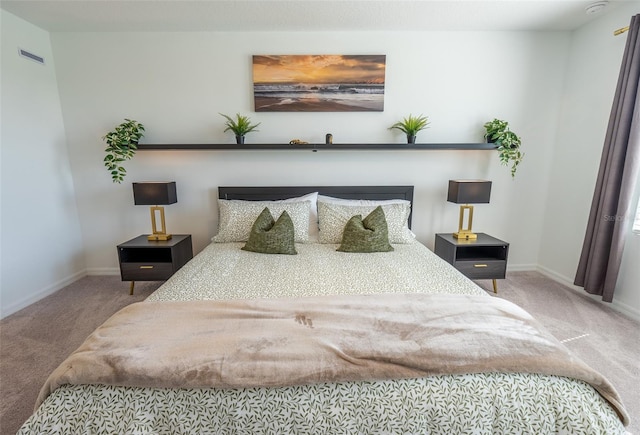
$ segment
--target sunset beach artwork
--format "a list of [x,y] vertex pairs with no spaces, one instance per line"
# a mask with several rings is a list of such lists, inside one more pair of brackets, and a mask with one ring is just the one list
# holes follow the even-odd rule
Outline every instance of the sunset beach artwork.
[[319,112],[384,111],[384,95],[386,55],[253,55],[253,65],[254,100],[256,112],[293,112],[302,111]]

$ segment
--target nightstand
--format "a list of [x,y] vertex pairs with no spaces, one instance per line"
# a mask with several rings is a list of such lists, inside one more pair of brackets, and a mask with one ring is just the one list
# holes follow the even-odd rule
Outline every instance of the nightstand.
[[162,281],[170,277],[193,257],[191,235],[175,235],[168,241],[149,241],[146,235],[141,235],[117,246],[122,281],[131,281],[130,294],[133,294],[135,281]]
[[477,233],[477,240],[455,239],[451,233],[438,233],[435,239],[435,253],[453,266],[470,279],[492,279],[494,292],[497,293],[497,284],[496,279],[504,279],[506,275],[506,270],[508,255],[509,243],[483,233]]

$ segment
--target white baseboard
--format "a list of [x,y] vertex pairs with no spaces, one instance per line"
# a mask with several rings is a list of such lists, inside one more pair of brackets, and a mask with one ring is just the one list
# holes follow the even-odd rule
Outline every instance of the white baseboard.
[[87,271],[87,275],[92,276],[101,276],[120,275],[120,269],[118,268],[88,268]]
[[513,272],[530,271],[534,271],[538,270],[538,266],[535,264],[508,264],[507,267],[507,272]]
[[[573,284],[573,279],[564,276],[543,266],[538,265],[537,269],[540,273],[553,280],[584,296],[589,297],[595,301],[602,302],[601,297],[596,295],[592,295],[584,291],[584,289]],[[635,320],[640,321],[640,311],[623,303],[617,302],[615,300],[609,304],[615,310],[630,317]]]
[[54,293],[80,279],[87,275],[86,269],[73,274],[46,287],[24,299],[8,306],[3,305],[0,314],[0,318],[3,318],[12,314]]

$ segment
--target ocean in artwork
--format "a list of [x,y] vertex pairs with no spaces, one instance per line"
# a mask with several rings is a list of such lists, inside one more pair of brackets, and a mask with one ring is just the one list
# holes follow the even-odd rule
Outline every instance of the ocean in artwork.
[[314,107],[320,111],[340,111],[341,106],[343,111],[383,111],[384,105],[384,85],[378,84],[355,84],[351,83],[329,84],[307,84],[298,83],[294,84],[262,84],[254,86],[254,97],[257,103],[256,111],[302,110],[306,106],[309,110]]
[[351,111],[384,111],[384,76],[385,56],[293,56],[254,56],[254,98],[256,111],[319,111],[328,112]]

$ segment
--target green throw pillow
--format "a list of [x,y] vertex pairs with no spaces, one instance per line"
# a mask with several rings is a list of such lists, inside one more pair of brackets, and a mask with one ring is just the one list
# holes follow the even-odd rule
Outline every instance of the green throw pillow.
[[379,252],[387,252],[395,250],[389,242],[388,233],[388,228],[384,212],[382,207],[378,206],[363,220],[361,215],[353,216],[347,223],[343,232],[342,242],[340,246],[337,250],[344,252],[358,252],[362,253]]
[[253,225],[248,239],[242,250],[268,254],[288,254],[292,255],[297,254],[295,247],[294,226],[291,218],[287,212],[284,210],[276,222],[274,220],[268,208],[266,206],[256,220]]

